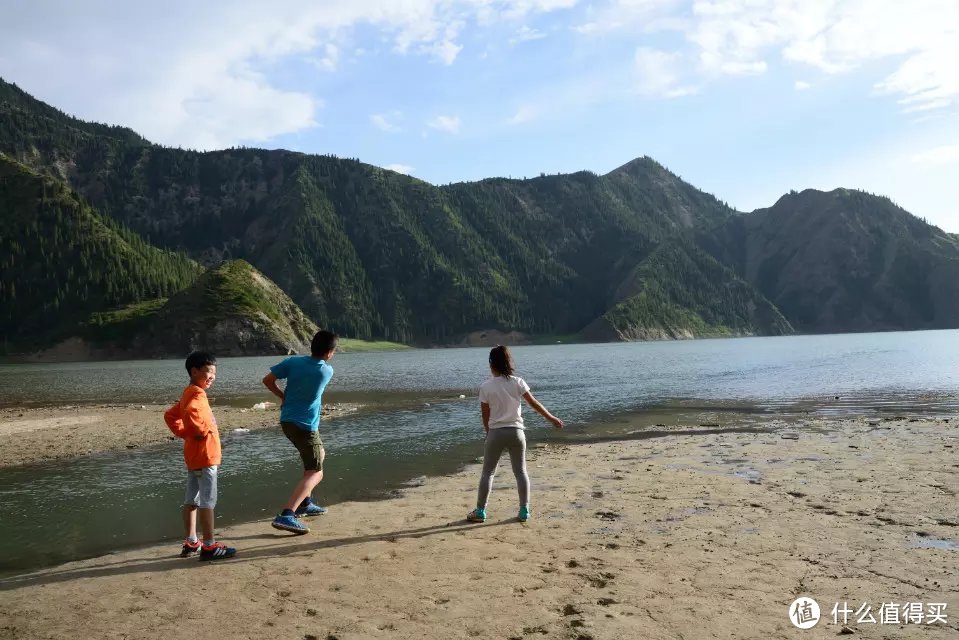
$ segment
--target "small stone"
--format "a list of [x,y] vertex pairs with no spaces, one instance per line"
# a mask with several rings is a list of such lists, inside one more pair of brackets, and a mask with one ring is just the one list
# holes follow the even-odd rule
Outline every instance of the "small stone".
[[313,608],[308,608],[305,613],[309,616],[314,616],[318,615],[318,613],[317,609]]
[[850,635],[855,633],[855,631],[851,628],[845,625],[843,625],[837,635]]

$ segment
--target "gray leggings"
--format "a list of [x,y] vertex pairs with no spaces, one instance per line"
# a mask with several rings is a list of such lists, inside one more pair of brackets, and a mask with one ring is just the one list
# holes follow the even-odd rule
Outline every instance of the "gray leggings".
[[480,480],[477,503],[478,508],[485,509],[492,486],[493,477],[504,449],[509,451],[513,472],[516,479],[520,505],[527,505],[529,501],[530,484],[525,461],[526,442],[524,430],[520,428],[496,428],[489,431],[486,437],[483,468]]

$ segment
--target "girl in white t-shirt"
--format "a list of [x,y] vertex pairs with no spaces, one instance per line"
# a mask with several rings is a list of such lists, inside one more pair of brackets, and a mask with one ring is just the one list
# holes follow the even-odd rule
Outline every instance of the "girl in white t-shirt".
[[558,429],[563,428],[564,422],[553,415],[533,397],[527,384],[523,379],[513,375],[514,367],[510,351],[504,346],[496,346],[490,351],[489,362],[492,377],[481,385],[479,392],[484,429],[486,434],[484,462],[479,488],[476,508],[467,515],[467,520],[474,522],[484,522],[486,518],[486,506],[497,466],[504,449],[509,451],[513,471],[516,478],[520,506],[518,518],[523,523],[530,517],[529,500],[529,481],[525,460],[526,444],[520,399],[524,400]]

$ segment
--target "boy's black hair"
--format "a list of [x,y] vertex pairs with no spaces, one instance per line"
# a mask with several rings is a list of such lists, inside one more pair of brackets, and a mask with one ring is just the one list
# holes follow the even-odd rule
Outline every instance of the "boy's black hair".
[[326,330],[320,330],[314,336],[311,343],[311,356],[318,358],[324,356],[335,348],[337,344],[338,337],[334,332]]
[[193,368],[200,369],[207,365],[216,365],[216,358],[210,353],[199,351],[194,351],[186,358],[185,367],[188,373],[191,374]]

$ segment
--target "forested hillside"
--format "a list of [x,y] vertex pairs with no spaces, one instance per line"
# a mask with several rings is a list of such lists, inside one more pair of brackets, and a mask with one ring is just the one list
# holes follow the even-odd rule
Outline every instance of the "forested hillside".
[[[30,286],[36,295],[21,309],[3,308],[15,339],[49,340],[53,325],[69,325],[75,315],[169,295],[193,281],[197,271],[183,255],[210,269],[235,258],[245,260],[274,282],[317,324],[349,336],[428,344],[454,343],[470,332],[491,329],[539,334],[582,334],[593,339],[633,339],[719,335],[777,335],[790,332],[959,326],[955,262],[959,257],[955,238],[927,225],[883,199],[846,190],[822,197],[805,192],[784,198],[772,208],[743,215],[692,186],[650,158],[638,158],[605,175],[583,172],[518,180],[500,178],[438,186],[354,160],[276,150],[234,149],[202,153],[153,145],[128,129],[78,121],[0,80],[0,151],[46,179],[37,183],[53,187],[149,258],[144,264],[165,266],[109,268],[62,246],[56,267],[67,271],[67,280],[45,281],[25,266],[43,247],[4,235],[3,243],[20,243],[0,282],[5,292]],[[8,217],[43,210],[32,236],[76,233],[52,207],[29,205],[19,186],[6,192]],[[71,317],[34,323],[27,318],[45,318],[50,308],[70,309]],[[64,282],[85,286],[90,298],[69,297]]]
[[0,273],[0,331],[6,345],[43,338],[47,341],[68,335],[90,312],[141,300],[171,295],[192,283],[201,271],[198,265],[181,254],[161,250],[149,245],[136,234],[100,214],[61,183],[38,174],[0,154]]
[[718,259],[726,263],[773,302],[799,331],[814,333],[959,327],[959,243],[954,236],[926,223],[892,203],[890,199],[844,188],[829,192],[811,190],[785,195],[771,208],[732,218],[702,239],[703,245]]

